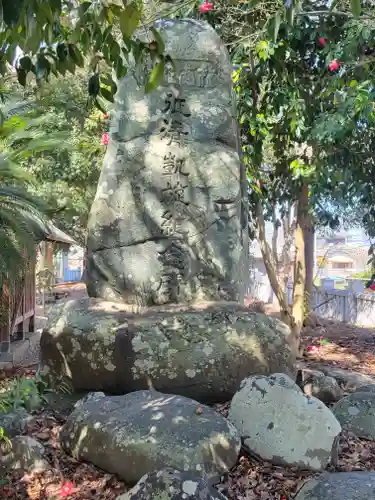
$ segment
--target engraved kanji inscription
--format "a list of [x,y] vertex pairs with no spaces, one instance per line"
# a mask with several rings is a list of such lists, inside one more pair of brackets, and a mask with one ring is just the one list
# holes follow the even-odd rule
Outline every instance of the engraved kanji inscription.
[[167,139],[169,145],[176,144],[180,147],[183,147],[185,140],[189,134],[189,130],[188,126],[179,120],[174,118],[166,118],[162,120],[162,125],[160,129],[160,133],[162,137]]
[[187,172],[183,171],[185,160],[182,158],[177,158],[175,154],[170,153],[164,156],[164,160],[163,167],[164,171],[163,175],[171,175],[176,174],[186,176],[190,175]]
[[182,184],[180,180],[172,180],[167,182],[166,188],[162,189],[162,198],[165,203],[169,205],[173,205],[177,201],[184,202],[184,191],[187,186]]
[[185,109],[186,105],[186,99],[177,97],[175,97],[172,93],[168,93],[165,102],[166,106],[165,107],[162,111],[163,113],[167,113],[169,112],[173,114],[175,113],[179,113],[184,116],[186,117],[190,117],[192,115]]
[[179,214],[172,210],[167,210],[162,217],[163,221],[161,225],[162,233],[166,236],[173,236],[182,237],[187,235],[189,233],[183,227],[185,219],[179,215]]

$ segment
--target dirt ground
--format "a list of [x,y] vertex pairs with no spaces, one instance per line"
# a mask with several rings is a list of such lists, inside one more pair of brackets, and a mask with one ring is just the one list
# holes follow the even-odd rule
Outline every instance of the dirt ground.
[[[51,470],[41,474],[23,475],[16,473],[10,474],[0,482],[0,498],[6,497],[11,500],[58,500],[64,498],[72,500],[115,500],[118,495],[126,491],[126,485],[112,474],[108,474],[90,464],[79,463],[66,455],[60,447],[58,435],[65,418],[56,410],[47,409],[36,415],[37,419],[26,433],[41,441],[47,450],[47,458],[51,465]],[[308,366],[321,363],[358,372],[375,377],[375,329],[367,329],[331,321],[322,320],[319,325],[313,328],[305,328],[303,332],[303,344],[306,349],[302,363]],[[276,466],[252,457],[242,451],[236,466],[221,481],[217,486],[230,500],[292,500],[296,493],[305,481],[317,475],[310,472]],[[339,472],[364,470],[375,471],[375,442],[360,439],[349,433],[343,431],[340,440],[338,463],[329,466],[326,470]],[[79,298],[86,295],[84,284],[74,284],[66,287],[69,297]],[[227,416],[229,403],[214,406],[222,415]],[[14,372],[0,374],[4,383],[15,376]],[[274,316],[278,311],[269,307],[267,313]],[[31,378],[34,374],[33,369],[25,372]]]

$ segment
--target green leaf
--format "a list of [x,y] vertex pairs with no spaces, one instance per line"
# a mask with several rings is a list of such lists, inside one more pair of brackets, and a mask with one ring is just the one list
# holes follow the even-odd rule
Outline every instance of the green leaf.
[[42,79],[47,77],[50,72],[51,68],[51,64],[49,60],[43,55],[39,54],[37,59],[36,66],[36,78],[38,79]]
[[119,58],[116,65],[116,75],[117,79],[120,79],[124,77],[127,73],[127,68],[123,63],[121,58]]
[[165,50],[165,45],[163,40],[161,36],[158,31],[154,28],[151,28],[151,30],[154,36],[156,43],[157,41],[157,45],[158,51],[157,49],[158,54],[163,54]]
[[101,87],[100,90],[100,92],[103,98],[110,102],[114,102],[114,97],[112,93],[106,88],[105,87]]
[[99,96],[95,98],[94,102],[97,108],[104,114],[108,113],[107,112],[105,105],[105,104],[100,96]]
[[361,4],[361,0],[351,0],[351,9],[354,17],[358,18],[359,17],[360,17],[362,9]]
[[280,13],[277,13],[274,17],[270,19],[267,30],[268,30],[269,34],[272,39],[274,43],[276,43],[278,36],[279,31],[282,20]]
[[19,83],[24,87],[26,86],[26,81],[27,73],[24,69],[20,68],[19,68],[15,71],[17,71],[17,78]]
[[88,84],[88,91],[89,95],[95,97],[98,95],[100,88],[100,84],[99,73],[96,73],[90,77]]
[[276,43],[278,36],[279,31],[282,19],[279,13],[277,13],[274,20],[274,28],[273,37],[274,43]]
[[76,65],[82,68],[84,67],[84,59],[81,53],[78,48],[74,45],[72,44],[68,44],[68,47],[69,55],[72,59]]
[[56,54],[59,60],[60,61],[62,62],[66,60],[69,53],[68,49],[64,43],[59,43],[56,47]]
[[136,29],[137,29],[141,14],[137,7],[134,5],[130,5],[121,13],[120,20],[120,27],[122,34],[124,38],[131,38]]
[[158,87],[162,82],[164,77],[164,73],[165,67],[164,61],[159,61],[153,68],[148,78],[148,80],[145,87],[145,92],[148,93],[152,90]]
[[26,71],[27,72],[31,71],[33,65],[30,57],[28,56],[23,56],[25,57],[21,57],[18,62],[19,67]]

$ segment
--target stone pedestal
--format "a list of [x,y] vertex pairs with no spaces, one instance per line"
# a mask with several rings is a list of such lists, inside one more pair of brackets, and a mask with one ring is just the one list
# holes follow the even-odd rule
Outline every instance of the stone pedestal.
[[238,389],[242,380],[252,374],[286,373],[294,377],[294,359],[287,341],[290,332],[287,326],[278,320],[256,313],[250,313],[245,307],[229,302],[196,304],[192,307],[180,306],[162,306],[151,308],[131,309],[122,304],[106,302],[98,299],[85,299],[80,301],[71,300],[54,308],[54,315],[43,332],[41,340],[41,374],[51,378],[56,387],[61,380],[67,380],[75,390],[91,390],[122,394],[151,387],[159,391],[187,396],[202,402],[228,401]]

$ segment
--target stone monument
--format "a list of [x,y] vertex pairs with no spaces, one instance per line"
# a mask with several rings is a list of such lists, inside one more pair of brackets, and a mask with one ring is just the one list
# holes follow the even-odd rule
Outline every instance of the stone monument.
[[245,177],[239,158],[231,79],[232,67],[225,47],[216,33],[208,24],[189,19],[159,22],[156,26],[165,42],[165,53],[170,55],[175,65],[166,66],[164,83],[146,95],[144,88],[148,68],[131,71],[118,85],[110,133],[111,137],[88,224],[87,290],[90,296],[145,306],[173,303],[190,303],[196,300],[220,300],[243,301],[245,283],[244,277],[248,276],[247,251],[247,227],[243,201],[246,194]]
[[152,387],[159,391],[187,396],[202,402],[228,401],[238,389],[242,380],[252,374],[287,373],[293,376],[295,359],[288,344],[289,328],[279,321],[261,314],[251,313],[242,303],[246,278],[249,274],[247,262],[247,227],[243,201],[246,197],[246,180],[239,158],[232,97],[230,60],[223,44],[209,25],[192,20],[161,21],[157,26],[176,67],[167,68],[164,83],[147,95],[144,90],[145,74],[137,68],[119,83],[113,114],[111,137],[90,216],[88,237],[87,286],[90,298],[68,301],[55,307],[42,334],[40,372],[53,386],[69,382],[74,390],[91,390],[122,394]]

